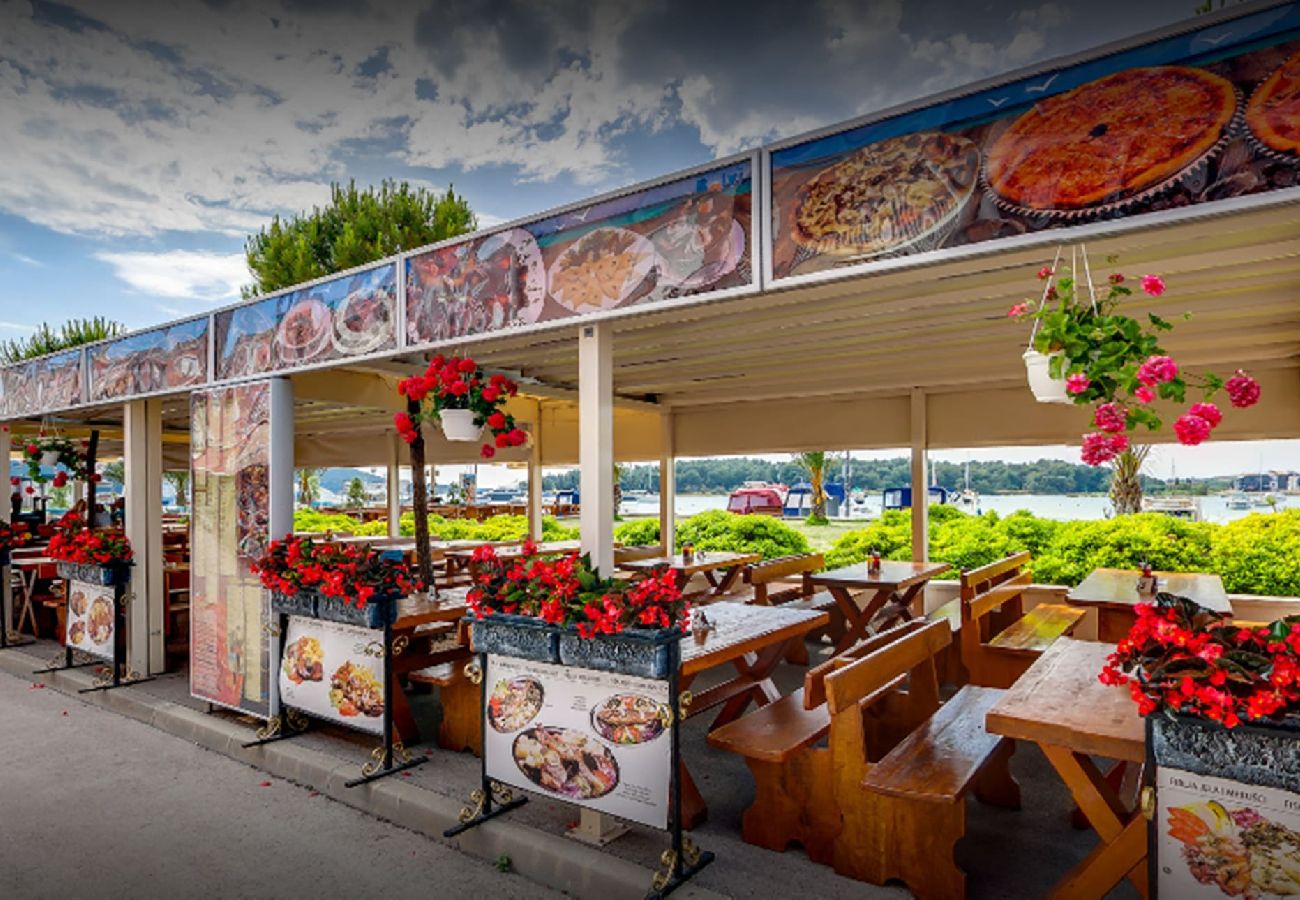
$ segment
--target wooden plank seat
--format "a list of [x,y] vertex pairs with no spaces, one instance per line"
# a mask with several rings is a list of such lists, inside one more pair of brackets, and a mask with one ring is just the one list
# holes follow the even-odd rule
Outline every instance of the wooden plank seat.
[[456,751],[469,750],[477,756],[482,755],[482,723],[481,688],[469,680],[464,671],[465,663],[473,655],[466,649],[462,657],[408,673],[410,681],[436,686],[439,690],[439,702],[442,708],[442,717],[439,725],[438,744],[441,748]]
[[[747,566],[743,573],[743,581],[752,591],[752,596],[745,598],[746,602],[767,606],[779,605],[787,608],[830,612],[831,624],[826,631],[815,632],[809,636],[815,639],[828,632],[837,637],[843,633],[843,623],[834,596],[828,591],[817,592],[812,582],[812,576],[825,568],[825,557],[820,552],[782,557]],[[792,647],[785,660],[795,664],[807,665],[809,661],[806,645],[799,643]]]
[[[965,796],[970,792],[986,802],[1018,809],[1019,791],[1008,766],[1015,742],[986,734],[983,717],[1001,692],[985,688],[964,688],[946,704],[939,705],[936,663],[953,636],[946,621],[932,622],[826,676],[825,687],[831,719],[829,746],[832,763],[833,795],[841,810],[841,826],[833,838],[831,861],[837,873],[879,885],[899,879],[918,897],[962,897],[965,892],[965,875],[955,862],[954,848],[965,832]],[[890,689],[903,677],[907,690]]]
[[1031,574],[1021,570],[1031,557],[1026,551],[961,574],[960,590],[961,618],[960,640],[961,660],[972,684],[1002,688],[1010,687],[1041,653],[1059,637],[1071,634],[1085,614],[1085,610],[1061,604],[1040,604],[1026,614],[1023,609],[1023,594],[1032,582]]
[[[874,636],[841,655],[814,668],[805,675],[805,687],[709,733],[710,745],[743,756],[755,780],[755,800],[742,816],[742,833],[748,843],[782,852],[792,843],[800,843],[813,860],[829,865],[832,842],[839,827],[839,812],[834,799],[830,751],[819,745],[829,732],[831,723],[824,686],[825,677],[869,653],[924,627],[924,623],[914,621]],[[891,687],[900,687],[902,679],[891,681]]]

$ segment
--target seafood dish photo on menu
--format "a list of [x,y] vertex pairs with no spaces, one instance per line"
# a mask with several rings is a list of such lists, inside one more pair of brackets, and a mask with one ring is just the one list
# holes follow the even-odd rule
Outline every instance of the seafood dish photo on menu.
[[772,276],[779,279],[1098,220],[1142,214],[1294,186],[1300,182],[1300,42],[1273,16],[1261,13],[1234,21],[1231,45],[1221,36],[1211,43],[1190,32],[825,135],[780,146],[772,151]]
[[748,159],[552,216],[415,254],[407,259],[406,327],[408,343],[419,344],[624,308],[642,303],[753,285],[751,213],[752,163]]
[[639,744],[654,740],[665,732],[665,709],[653,698],[636,694],[616,694],[592,710],[592,727],[598,735],[616,744]]
[[533,784],[553,794],[580,799],[596,799],[610,793],[619,783],[619,766],[610,750],[581,732],[565,728],[543,726],[531,728],[516,737],[513,747],[514,758],[519,769]]
[[487,718],[493,729],[501,733],[515,732],[527,724],[541,711],[545,690],[537,680],[526,676],[513,679],[498,681],[488,699]]

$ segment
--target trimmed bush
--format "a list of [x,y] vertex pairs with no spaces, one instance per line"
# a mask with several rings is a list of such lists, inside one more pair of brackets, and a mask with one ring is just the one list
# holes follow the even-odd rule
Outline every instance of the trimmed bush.
[[343,514],[329,514],[306,508],[302,508],[294,510],[293,527],[295,532],[344,532],[357,533],[362,524],[359,520]]
[[1216,528],[1213,541],[1213,549],[1208,569],[1221,575],[1227,592],[1295,596],[1300,595],[1300,510],[1286,510],[1278,513],[1253,514]]
[[757,553],[767,559],[808,552],[810,548],[805,536],[776,518],[759,515],[740,515],[718,510],[696,514],[678,525],[676,537],[677,548],[689,541],[698,550],[726,552]]
[[660,544],[660,524],[658,518],[647,518],[623,522],[615,528],[614,533],[615,540],[629,547],[653,546]]
[[906,560],[911,558],[911,531],[910,514],[901,511],[891,510],[883,513],[877,521],[865,528],[847,532],[837,539],[825,556],[827,568],[837,568],[866,560],[874,549],[879,550],[883,558],[894,560]]
[[[500,515],[491,517],[481,522],[470,519],[451,519],[430,515],[429,520],[429,530],[432,538],[438,540],[467,540],[500,541],[521,540],[527,536],[527,518],[523,516]],[[553,517],[544,515],[541,541],[573,540],[578,538],[578,529],[563,526]],[[354,534],[370,536],[386,536],[388,532],[388,520],[380,519],[349,528]],[[403,513],[399,521],[400,535],[410,537],[414,535],[414,515],[409,513]]]
[[1061,523],[1053,539],[1032,563],[1035,580],[1041,583],[1076,585],[1094,569],[1104,567],[1134,569],[1147,560],[1157,570],[1181,572],[1198,572],[1211,570],[1211,535],[1216,526],[1205,523],[1193,523],[1154,513],[1144,513],[1097,521],[1074,521]]

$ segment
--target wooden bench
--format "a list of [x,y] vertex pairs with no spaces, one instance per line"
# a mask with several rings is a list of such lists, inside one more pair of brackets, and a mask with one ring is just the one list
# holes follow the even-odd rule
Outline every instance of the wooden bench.
[[[747,566],[743,573],[743,581],[753,591],[746,601],[756,605],[771,606],[779,605],[786,608],[830,612],[831,624],[827,630],[833,635],[841,634],[844,626],[834,597],[827,591],[817,592],[812,583],[812,576],[826,567],[823,554],[800,554],[773,559]],[[786,658],[788,662],[805,665],[809,662],[806,645],[802,642],[792,647]],[[816,638],[824,631],[809,636]]]
[[833,781],[829,748],[817,745],[828,735],[831,724],[824,685],[825,677],[861,657],[925,626],[913,621],[875,636],[806,673],[804,687],[733,722],[709,733],[708,740],[713,747],[742,755],[755,781],[755,800],[742,817],[742,835],[748,843],[782,852],[792,843],[801,844],[813,860],[829,865],[832,845],[841,820],[832,792]]
[[831,860],[837,873],[875,884],[901,879],[917,897],[964,897],[965,877],[954,858],[954,848],[965,832],[964,799],[969,792],[990,803],[1017,808],[1020,794],[1007,766],[1015,743],[985,731],[983,717],[1002,692],[982,687],[964,687],[944,705],[939,704],[936,658],[952,640],[951,630],[945,621],[930,623],[828,675],[824,682],[831,721],[829,736],[834,795],[841,811],[841,826],[833,842]]
[[1010,687],[1041,653],[1059,637],[1071,634],[1087,611],[1062,604],[1040,604],[1025,614],[1022,595],[1032,582],[1030,574],[1021,570],[1031,557],[1025,551],[982,567],[962,573],[960,593],[962,623],[960,633],[961,659],[972,684],[1002,688]]
[[462,658],[410,672],[408,677],[411,681],[439,687],[439,701],[442,711],[437,744],[442,748],[455,751],[471,750],[477,757],[482,755],[482,721],[481,688],[469,680],[464,671],[465,664],[473,655],[467,650]]
[[616,547],[614,551],[614,562],[616,566],[629,562],[646,559],[658,558],[665,555],[663,547],[659,545],[650,545],[648,546]]

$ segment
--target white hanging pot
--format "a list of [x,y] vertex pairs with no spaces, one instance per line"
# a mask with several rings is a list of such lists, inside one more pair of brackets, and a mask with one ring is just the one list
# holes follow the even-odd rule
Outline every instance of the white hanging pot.
[[464,409],[448,409],[440,411],[439,416],[444,435],[448,441],[471,442],[478,441],[482,432],[482,426],[475,424],[475,414],[472,410]]
[[1045,354],[1030,348],[1023,354],[1029,386],[1036,400],[1041,403],[1055,403],[1068,404],[1072,403],[1067,391],[1064,379],[1053,378],[1050,373],[1051,359],[1061,355],[1061,351]]
[[58,463],[60,455],[57,450],[46,450],[41,453],[40,463],[42,467],[53,467]]

